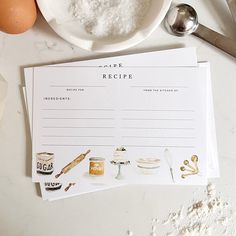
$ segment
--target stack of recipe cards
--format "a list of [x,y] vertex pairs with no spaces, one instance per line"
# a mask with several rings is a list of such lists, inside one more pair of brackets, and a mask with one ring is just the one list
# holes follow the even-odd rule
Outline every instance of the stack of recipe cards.
[[209,178],[218,177],[219,173],[212,94],[209,63],[203,62],[198,64],[195,48],[182,48],[171,50],[136,54],[69,63],[27,68],[25,70],[25,84],[24,91],[29,120],[32,139],[32,176],[33,182],[39,182],[43,199],[54,200],[129,184],[176,185],[206,185]]

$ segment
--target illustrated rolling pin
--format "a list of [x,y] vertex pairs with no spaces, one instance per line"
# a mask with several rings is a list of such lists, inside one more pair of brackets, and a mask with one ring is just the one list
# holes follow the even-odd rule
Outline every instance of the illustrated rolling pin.
[[62,169],[60,173],[55,176],[57,178],[59,178],[62,174],[66,174],[68,172],[82,161],[85,159],[86,155],[87,155],[91,152],[90,151],[89,149],[86,153],[82,154],[81,154],[71,162]]
[[77,183],[69,183],[69,185],[63,190],[66,192],[73,186]]

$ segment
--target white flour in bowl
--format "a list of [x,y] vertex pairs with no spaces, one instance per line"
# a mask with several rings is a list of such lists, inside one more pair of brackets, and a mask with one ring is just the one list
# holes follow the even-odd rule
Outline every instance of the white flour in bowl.
[[87,33],[99,38],[111,37],[120,36],[125,36],[136,31],[139,27],[148,11],[152,0],[71,0],[69,8],[69,12],[72,16],[74,20],[78,20]]

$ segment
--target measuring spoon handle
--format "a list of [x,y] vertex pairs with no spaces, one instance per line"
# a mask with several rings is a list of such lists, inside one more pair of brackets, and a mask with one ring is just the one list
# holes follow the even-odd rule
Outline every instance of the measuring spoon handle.
[[211,44],[227,53],[236,58],[236,41],[232,40],[233,39],[228,38],[223,35],[212,30],[203,25],[199,24],[195,32],[191,33],[198,37],[206,41]]

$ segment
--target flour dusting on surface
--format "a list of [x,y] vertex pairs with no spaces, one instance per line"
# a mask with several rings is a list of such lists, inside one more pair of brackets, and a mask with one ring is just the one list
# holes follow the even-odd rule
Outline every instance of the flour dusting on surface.
[[[215,187],[213,184],[209,184],[206,189],[206,194],[203,198],[193,202],[193,203],[188,206],[182,206],[178,211],[169,213],[166,219],[160,221],[156,220],[152,220],[152,227],[150,235],[155,236],[220,236],[236,236],[235,223],[235,212],[226,200],[225,202],[221,197],[217,195]],[[157,234],[158,229],[164,229],[165,233],[163,234]]]
[[132,231],[128,230],[127,233],[128,236],[134,236],[134,235]]
[[141,24],[150,6],[152,0],[70,0],[71,2],[69,9],[69,11],[73,18],[78,21],[82,25],[86,32],[99,38],[121,36],[125,36],[137,30]]
[[[174,230],[169,235],[178,236],[197,236],[214,235],[215,230],[219,231],[224,235],[235,235],[235,232],[233,218],[233,212],[230,208],[228,203],[222,200],[216,193],[215,187],[212,183],[207,186],[206,193],[207,196],[203,199],[198,200],[193,202],[193,204],[187,207],[185,211],[182,210],[178,211],[182,213],[171,213],[167,221]],[[173,214],[176,216],[174,218]]]

